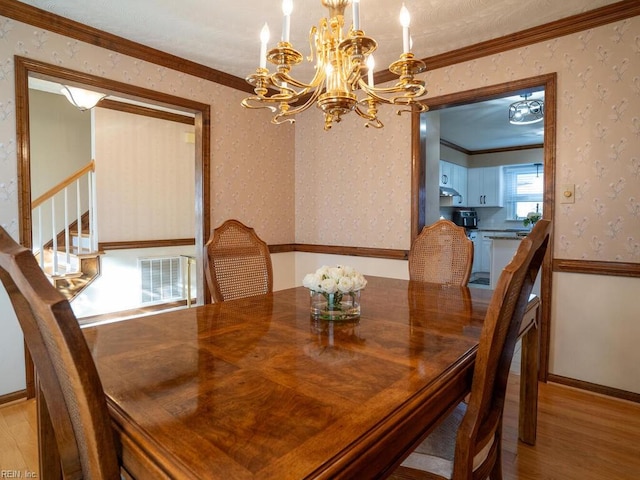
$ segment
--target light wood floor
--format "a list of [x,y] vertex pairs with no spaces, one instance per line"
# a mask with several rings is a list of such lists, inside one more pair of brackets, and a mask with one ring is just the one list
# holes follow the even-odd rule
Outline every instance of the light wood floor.
[[[640,404],[610,398],[554,384],[540,384],[537,446],[531,447],[517,441],[517,427],[518,375],[512,375],[510,380],[504,422],[503,461],[504,480],[640,480]],[[20,401],[0,408],[0,471],[20,471],[24,479],[29,471],[38,475],[37,458],[35,405],[33,401]]]
[[37,439],[37,424],[35,400],[22,400],[0,407],[0,478],[10,478],[11,473],[16,472],[13,478],[39,478]]

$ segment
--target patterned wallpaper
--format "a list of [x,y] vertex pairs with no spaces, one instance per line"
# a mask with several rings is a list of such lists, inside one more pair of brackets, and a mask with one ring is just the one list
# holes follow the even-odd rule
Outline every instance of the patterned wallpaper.
[[267,113],[244,110],[239,104],[246,94],[217,84],[71,39],[0,16],[0,224],[18,238],[18,203],[15,124],[15,96],[13,62],[14,55],[23,56],[190,99],[211,105],[212,118],[211,125],[211,179],[212,187],[211,220],[213,227],[232,217],[252,226],[267,243],[289,243],[294,241],[294,128],[286,126],[279,127],[269,124]]
[[[574,204],[558,204],[555,221],[555,254],[557,258],[640,263],[640,16],[630,19],[564,37],[426,73],[425,77],[431,97],[554,72],[558,74],[558,109],[556,199],[561,197],[563,184],[575,184],[576,200]],[[391,115],[385,120],[386,128],[377,131],[362,128],[360,119],[351,115],[329,132],[322,131],[322,115],[315,109],[298,121],[296,132],[296,240],[302,242],[408,249],[410,242],[410,123]]]
[[[410,119],[407,115],[399,117],[387,106],[381,117],[386,126],[383,130],[363,129],[361,120],[351,114],[327,133],[322,128],[322,115],[314,108],[302,115],[295,127],[270,125],[268,112],[243,110],[239,105],[244,93],[0,17],[0,223],[15,234],[18,228],[13,55],[17,54],[212,104],[212,226],[232,216],[254,226],[267,243],[295,242],[405,249],[410,245]],[[634,18],[553,40],[426,73],[430,97],[552,72],[558,72],[558,113],[556,197],[560,197],[562,184],[576,184],[576,203],[558,205],[555,221],[556,235],[555,253],[557,258],[640,262],[640,75],[637,68],[640,51],[640,18]]]

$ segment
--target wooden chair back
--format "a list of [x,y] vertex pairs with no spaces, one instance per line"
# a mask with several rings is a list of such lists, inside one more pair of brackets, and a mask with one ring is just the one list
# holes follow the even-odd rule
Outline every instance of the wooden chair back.
[[434,283],[461,285],[466,285],[470,278],[473,261],[473,242],[467,238],[466,231],[463,227],[458,226],[449,220],[441,219],[433,224],[425,227],[412,244],[409,255],[409,275],[411,280],[415,280]]
[[110,417],[107,409],[106,398],[91,354],[82,332],[67,300],[50,283],[38,265],[31,251],[17,244],[4,229],[0,228],[0,278],[8,294],[23,332],[25,341],[35,365],[40,388],[45,400],[59,453],[63,479],[120,479],[120,472]]
[[[482,331],[477,354],[471,392],[467,409],[457,434],[453,479],[486,478],[494,468],[500,468],[500,458],[502,419],[506,388],[510,366],[519,332],[533,286],[543,261],[549,241],[551,222],[547,220],[539,220],[529,235],[522,240],[516,253],[511,261],[502,271],[488,309]],[[474,457],[487,445],[491,445],[487,458],[483,464],[474,471],[473,466]]]
[[232,219],[226,221],[220,226],[215,229],[205,247],[205,271],[208,285],[214,302],[219,302],[233,299],[269,293],[273,291],[273,278],[271,258],[267,244],[258,237],[253,228],[248,227],[236,220]]

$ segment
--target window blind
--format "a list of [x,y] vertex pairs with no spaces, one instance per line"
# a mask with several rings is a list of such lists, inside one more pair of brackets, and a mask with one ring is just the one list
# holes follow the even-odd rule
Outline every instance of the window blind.
[[516,165],[504,167],[505,197],[505,206],[507,209],[507,219],[520,220],[525,218],[529,212],[537,212],[542,213],[543,203],[544,182],[543,167],[539,164],[529,164],[525,165]]

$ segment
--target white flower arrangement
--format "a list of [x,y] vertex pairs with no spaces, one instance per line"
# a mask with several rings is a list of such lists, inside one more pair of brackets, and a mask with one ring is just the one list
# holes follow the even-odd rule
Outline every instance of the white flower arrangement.
[[349,266],[339,266],[333,267],[323,266],[313,273],[305,275],[302,285],[310,290],[311,314],[313,318],[327,320],[349,320],[359,318],[360,314],[360,290],[365,288],[367,281],[364,276]]
[[315,292],[319,292],[325,294],[346,293],[355,292],[364,289],[367,283],[365,277],[350,266],[337,266],[335,267],[323,266],[314,273],[307,274],[303,280],[303,286]]

